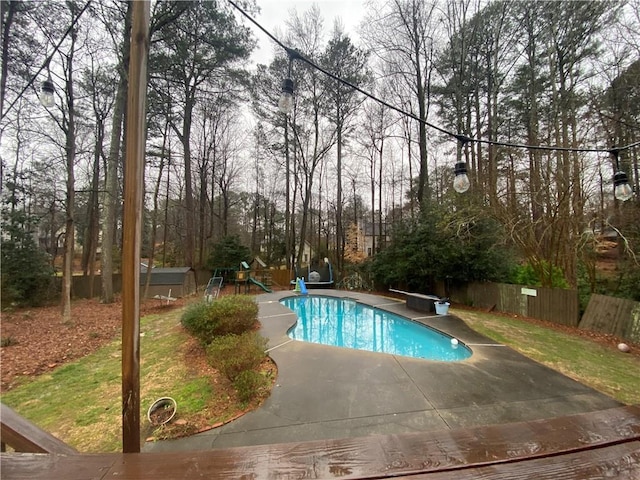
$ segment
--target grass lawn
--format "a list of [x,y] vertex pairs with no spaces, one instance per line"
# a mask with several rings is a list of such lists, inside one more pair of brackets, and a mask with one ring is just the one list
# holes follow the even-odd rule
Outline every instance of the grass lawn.
[[567,376],[610,396],[626,404],[640,404],[640,355],[620,352],[615,344],[607,345],[582,336],[578,336],[521,319],[503,315],[497,315],[461,309],[452,309],[451,313],[461,318],[472,328],[480,333],[562,373]]
[[[200,355],[194,366],[193,349],[198,344],[185,333],[179,325],[182,309],[160,314],[149,315],[141,319],[141,428],[142,440],[150,436],[157,438],[192,433],[200,428],[230,419],[248,407],[240,402],[226,379],[207,366]],[[30,380],[2,395],[3,402],[34,423],[82,452],[100,452],[121,451],[121,341],[118,339],[90,355]],[[146,417],[147,410],[154,400],[164,396],[174,397],[178,404],[176,419],[183,419],[168,432],[164,426],[153,431]]]

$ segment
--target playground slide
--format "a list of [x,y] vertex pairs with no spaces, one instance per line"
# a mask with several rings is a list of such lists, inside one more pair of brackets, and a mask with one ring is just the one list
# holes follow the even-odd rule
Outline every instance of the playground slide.
[[307,295],[308,293],[308,291],[305,282],[303,278],[300,278],[299,281],[300,289],[300,293],[303,295]]
[[268,293],[272,293],[272,290],[267,287],[263,284],[254,278],[253,277],[249,277],[249,282],[255,285],[256,285]]

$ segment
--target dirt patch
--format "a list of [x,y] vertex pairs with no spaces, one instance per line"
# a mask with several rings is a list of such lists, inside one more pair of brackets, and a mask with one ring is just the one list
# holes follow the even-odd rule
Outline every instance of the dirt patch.
[[[52,370],[61,365],[90,354],[111,341],[121,333],[122,305],[119,299],[114,304],[102,304],[96,299],[74,301],[72,305],[72,321],[63,322],[60,305],[53,306],[2,312],[0,318],[0,335],[4,346],[0,347],[1,380],[0,392],[4,392],[14,387],[22,376],[36,376]],[[158,300],[148,299],[141,304],[141,316],[183,307],[186,302],[183,298],[167,304]]]

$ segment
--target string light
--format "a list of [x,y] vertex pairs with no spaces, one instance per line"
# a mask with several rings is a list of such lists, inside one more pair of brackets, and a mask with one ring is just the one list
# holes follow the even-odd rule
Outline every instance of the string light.
[[616,149],[612,149],[610,152],[614,158],[615,161],[616,171],[614,175],[614,194],[615,198],[621,201],[626,201],[632,198],[634,192],[628,182],[628,178],[625,172],[620,169],[619,160],[619,151]]
[[[470,187],[470,182],[467,173],[467,166],[466,161],[460,161],[455,164],[454,171],[454,179],[453,186],[454,190],[458,193],[465,193]],[[464,149],[466,154],[466,146],[469,140],[466,136],[461,135],[457,135],[457,138],[461,145],[461,149]]]
[[289,114],[293,108],[294,98],[293,99],[294,85],[293,81],[290,77],[283,80],[282,89],[282,93],[279,99],[278,105],[279,109],[282,113]]
[[[390,104],[346,80],[324,69],[299,53],[284,44],[249,15],[232,0],[227,0],[230,4],[278,45],[288,53],[290,62],[295,59],[300,60],[329,77],[347,86],[386,107],[423,124],[444,134],[459,140],[464,139],[465,144],[470,142],[489,145],[521,149],[551,151],[593,153],[615,153],[616,163],[618,152],[640,146],[640,141],[624,146],[610,148],[590,147],[571,147],[532,145],[508,142],[504,142],[467,137],[450,131],[416,116],[412,113]],[[614,176],[614,193],[616,198],[623,201],[630,199],[633,195],[633,191],[628,182],[628,178],[625,172],[621,171],[617,165],[617,171]],[[454,190],[464,192],[470,187],[466,185],[469,181],[465,162],[457,162],[454,168],[454,172],[458,181],[458,189],[454,183]]]
[[280,111],[285,114],[289,114],[294,106],[294,99],[293,95],[294,91],[294,83],[291,78],[292,74],[292,66],[293,60],[301,57],[297,51],[285,47],[289,59],[288,66],[288,73],[287,78],[284,79],[282,85],[282,93],[279,99],[278,106]]
[[454,176],[453,186],[454,190],[458,193],[464,193],[468,190],[470,186],[470,182],[468,177],[467,172],[466,162],[456,162],[454,169]]
[[54,98],[55,88],[49,72],[47,80],[43,81],[39,98],[41,104],[46,108],[52,108],[55,104],[55,96]]

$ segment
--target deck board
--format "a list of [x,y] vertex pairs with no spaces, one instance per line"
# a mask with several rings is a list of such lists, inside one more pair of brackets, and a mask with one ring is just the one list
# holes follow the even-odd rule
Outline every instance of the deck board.
[[219,449],[209,451],[164,453],[51,455],[41,454],[1,454],[2,479],[36,479],[65,478],[70,480],[115,478],[137,480],[209,478],[341,478],[348,479],[406,477],[431,479],[450,478],[454,471],[456,479],[530,478],[533,472],[536,479],[579,479],[615,473],[621,478],[640,478],[640,406],[627,406],[607,410],[545,420],[432,432],[394,435],[382,435],[308,442]]
[[629,443],[610,445],[604,448],[591,449],[573,453],[555,456],[472,467],[468,468],[396,477],[401,479],[422,480],[479,480],[576,480],[610,478],[618,480],[638,480],[640,476],[640,442],[635,441]]

